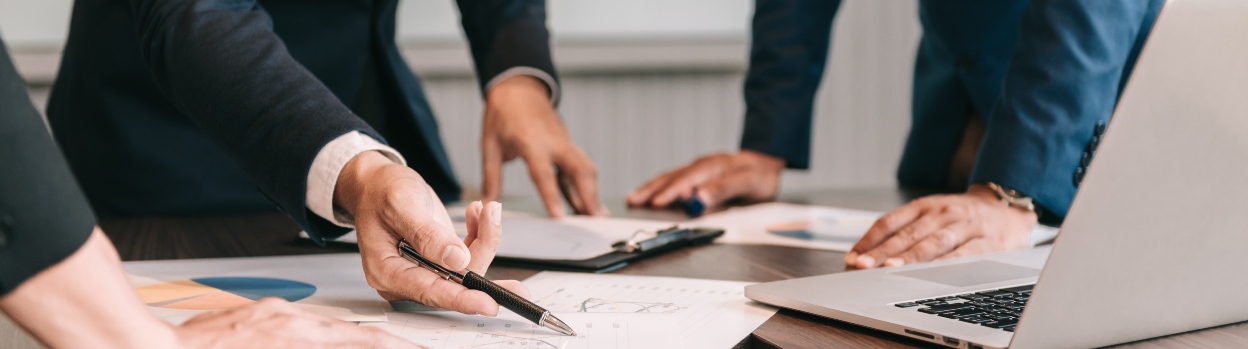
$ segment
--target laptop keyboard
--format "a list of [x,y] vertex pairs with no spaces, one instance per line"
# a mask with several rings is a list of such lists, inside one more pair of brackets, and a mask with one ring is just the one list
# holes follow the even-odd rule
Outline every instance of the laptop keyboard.
[[912,308],[918,312],[997,329],[1013,332],[1017,323],[1030,296],[1034,284],[972,293],[892,304],[900,308]]

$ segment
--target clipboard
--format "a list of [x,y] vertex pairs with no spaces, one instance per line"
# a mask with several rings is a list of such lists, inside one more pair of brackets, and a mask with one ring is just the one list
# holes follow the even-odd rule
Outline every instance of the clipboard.
[[548,270],[573,271],[601,273],[609,272],[622,268],[635,261],[659,255],[682,248],[708,243],[724,234],[724,229],[704,228],[690,228],[675,226],[652,233],[638,232],[628,239],[615,242],[611,251],[601,255],[581,260],[557,259],[539,259],[495,256],[494,264]]

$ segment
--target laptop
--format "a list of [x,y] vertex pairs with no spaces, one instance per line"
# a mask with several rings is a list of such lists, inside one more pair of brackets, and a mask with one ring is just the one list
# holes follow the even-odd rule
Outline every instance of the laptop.
[[1248,204],[1248,39],[1248,0],[1170,1],[1164,5],[1055,244],[1047,247],[913,265],[851,272],[750,285],[744,295],[754,300],[943,345],[961,348],[1057,348],[1105,346],[1248,320]]

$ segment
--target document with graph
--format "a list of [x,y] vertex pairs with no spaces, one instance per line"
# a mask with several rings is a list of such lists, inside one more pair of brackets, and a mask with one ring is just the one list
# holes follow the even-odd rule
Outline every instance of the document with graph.
[[476,315],[466,315],[448,311],[438,311],[407,313],[389,313],[389,322],[362,323],[361,326],[377,327],[397,336],[431,349],[492,349],[496,348],[537,349],[577,349],[600,348],[630,349],[669,348],[684,348],[672,319],[644,314],[558,314],[560,318],[576,331],[577,336],[566,336],[536,325],[509,311],[502,310],[498,317],[493,318]]
[[660,277],[552,272],[547,271],[538,274],[524,281],[531,291],[533,301],[564,318],[564,314],[587,313],[626,314],[649,314],[675,319],[680,336],[687,348],[722,348],[734,346],[775,313],[775,308],[750,301],[743,294],[746,282]]

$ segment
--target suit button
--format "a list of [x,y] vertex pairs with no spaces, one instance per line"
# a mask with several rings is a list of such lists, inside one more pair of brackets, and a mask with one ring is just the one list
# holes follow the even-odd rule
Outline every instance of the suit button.
[[1086,152],[1093,152],[1099,147],[1099,143],[1102,139],[1102,137],[1100,136],[1094,136],[1090,141],[1087,146]]
[[1085,174],[1085,169],[1084,167],[1080,167],[1076,169],[1076,170],[1073,177],[1073,183],[1075,187],[1081,186],[1080,185],[1082,180]]
[[1103,121],[1099,121],[1096,126],[1094,130],[1094,135],[1098,138],[1103,134],[1106,128],[1106,123]]
[[1082,153],[1080,164],[1080,167],[1086,168],[1090,163],[1092,156],[1089,151],[1086,151]]
[[6,247],[9,240],[9,236],[12,229],[12,219],[8,216],[0,213],[0,250]]

